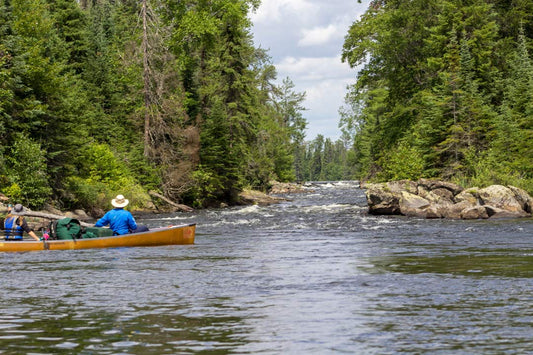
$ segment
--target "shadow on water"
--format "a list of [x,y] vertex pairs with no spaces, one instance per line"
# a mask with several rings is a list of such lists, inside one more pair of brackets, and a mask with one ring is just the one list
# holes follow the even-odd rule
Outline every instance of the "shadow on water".
[[508,255],[510,253],[494,254],[492,250],[490,255],[478,255],[474,254],[431,257],[423,256],[391,256],[384,258],[374,258],[367,260],[374,267],[365,267],[364,270],[369,273],[385,273],[396,272],[410,274],[432,273],[439,274],[448,274],[468,276],[489,276],[523,278],[529,278],[533,277],[533,255]]

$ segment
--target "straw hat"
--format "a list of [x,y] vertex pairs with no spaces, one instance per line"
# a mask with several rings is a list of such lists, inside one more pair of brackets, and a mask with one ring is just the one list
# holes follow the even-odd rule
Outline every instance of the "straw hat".
[[115,199],[112,199],[111,203],[114,207],[121,208],[125,207],[129,204],[129,200],[124,197],[124,196],[120,194],[118,195],[117,195]]

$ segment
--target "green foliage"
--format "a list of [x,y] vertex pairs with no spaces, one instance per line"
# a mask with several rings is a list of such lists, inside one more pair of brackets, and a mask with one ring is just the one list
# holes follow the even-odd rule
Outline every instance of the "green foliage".
[[379,179],[386,180],[401,180],[405,179],[410,180],[416,180],[422,177],[424,172],[424,160],[421,154],[414,148],[403,141],[398,144],[398,146],[386,156],[382,157],[379,162],[383,170],[378,176]]
[[186,198],[193,202],[193,207],[200,208],[212,205],[219,199],[219,192],[224,188],[221,182],[212,172],[204,170],[203,166],[200,166],[193,174],[194,183],[192,188],[188,192]]
[[28,137],[22,134],[17,134],[12,146],[9,150],[9,154],[6,160],[7,166],[7,185],[2,190],[12,201],[16,201],[30,207],[40,207],[49,199],[52,190],[48,184],[48,178],[45,154],[40,145]]
[[122,194],[129,197],[132,208],[140,208],[147,207],[150,201],[150,198],[141,185],[137,183],[127,166],[111,151],[110,147],[104,144],[89,144],[80,157],[79,166],[79,174],[68,178],[67,183],[67,188],[70,193],[71,203],[74,205],[80,205],[88,209],[99,208],[105,209],[109,207],[109,201],[118,194]]
[[347,148],[346,144],[341,139],[334,142],[329,138],[325,138],[319,134],[314,140],[305,144],[302,148],[305,150],[301,172],[302,180],[313,181],[323,181],[348,180],[356,178],[355,171],[352,167],[349,161],[354,162],[353,155]]
[[[266,52],[253,47],[249,12],[260,4],[257,0],[187,1],[166,0],[77,2],[68,0],[0,0],[0,141],[2,164],[0,171],[0,187],[12,197],[31,206],[38,206],[50,202],[65,208],[107,208],[111,198],[118,193],[127,194],[133,208],[147,206],[150,200],[146,191],[157,190],[170,199],[186,201],[199,207],[223,202],[236,203],[243,185],[264,189],[272,179],[290,181],[304,168],[304,133],[306,122],[302,113],[305,94],[294,92],[294,85],[287,77],[282,86],[275,86],[276,72]],[[147,14],[145,26],[135,26],[142,14]],[[31,166],[32,175],[22,169]]]
[[350,29],[344,43],[343,59],[353,67],[363,65],[357,81],[346,98],[346,108],[341,113],[341,126],[344,134],[353,140],[354,162],[361,178],[394,179],[424,176],[448,179],[473,184],[505,182],[520,186],[532,186],[532,147],[533,114],[533,71],[528,50],[532,44],[530,11],[533,3],[526,1],[510,6],[492,1],[478,0],[465,2],[416,0],[412,1],[385,1],[374,4]]

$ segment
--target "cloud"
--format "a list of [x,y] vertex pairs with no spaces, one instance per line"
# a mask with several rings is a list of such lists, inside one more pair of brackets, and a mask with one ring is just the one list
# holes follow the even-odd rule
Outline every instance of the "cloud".
[[303,36],[298,42],[298,46],[304,47],[307,46],[313,46],[325,44],[331,41],[331,38],[338,37],[340,32],[337,26],[333,24],[331,24],[326,27],[317,27],[310,29],[302,29]]
[[313,81],[339,79],[349,77],[354,77],[353,69],[350,68],[348,64],[340,62],[342,61],[339,55],[334,57],[297,57],[286,57],[281,60],[282,61],[274,64],[277,69],[280,77],[290,76],[293,81]]
[[299,15],[304,14],[307,16],[314,14],[317,10],[317,6],[305,0],[270,0],[266,1],[262,1],[258,10],[249,16],[254,24],[269,24],[283,22],[287,17],[299,18],[298,16],[294,17],[294,15]]
[[306,138],[313,139],[318,133],[328,137],[338,138],[340,134],[338,127],[338,108],[343,105],[347,86],[355,82],[356,71],[347,64],[341,62],[340,56],[332,57],[287,57],[275,64],[278,71],[278,78],[282,79],[288,76],[295,83],[295,92],[306,92],[306,99],[303,105],[307,110],[302,113],[309,123]]
[[295,92],[306,92],[306,100],[303,104],[308,110],[302,113],[308,121],[307,139],[314,139],[318,133],[327,137],[337,137],[341,134],[338,128],[338,109],[343,105],[347,85],[355,83],[357,71],[341,61],[342,46],[349,27],[368,7],[369,0],[365,0],[360,4],[354,0],[262,0],[259,9],[250,15],[253,25],[253,33],[255,45],[268,49],[278,73],[278,83],[288,76],[295,85]]

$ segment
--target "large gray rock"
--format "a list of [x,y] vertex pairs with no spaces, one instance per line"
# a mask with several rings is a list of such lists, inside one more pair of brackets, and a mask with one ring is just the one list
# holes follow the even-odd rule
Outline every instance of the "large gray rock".
[[394,192],[385,184],[367,184],[365,192],[369,207],[369,213],[373,214],[382,215],[387,215],[400,214],[399,200],[400,196],[399,192]]
[[531,216],[533,205],[533,198],[524,190],[510,186],[493,185],[482,189],[472,188],[466,190],[455,184],[434,180],[422,179],[416,182],[404,180],[375,184],[368,184],[364,185],[370,214],[395,214],[425,218],[477,219],[496,218],[511,218]]
[[521,206],[524,211],[530,214],[533,213],[533,199],[525,190],[512,186],[508,186],[508,187],[515,195],[517,201]]
[[426,209],[430,206],[430,202],[427,200],[419,196],[406,191],[401,191],[399,201],[399,207],[401,215],[420,217],[426,217],[427,213]]
[[490,205],[507,211],[516,212],[523,211],[523,206],[518,202],[514,193],[511,189],[505,186],[499,185],[491,185],[491,186],[478,190],[478,195],[483,205]]

